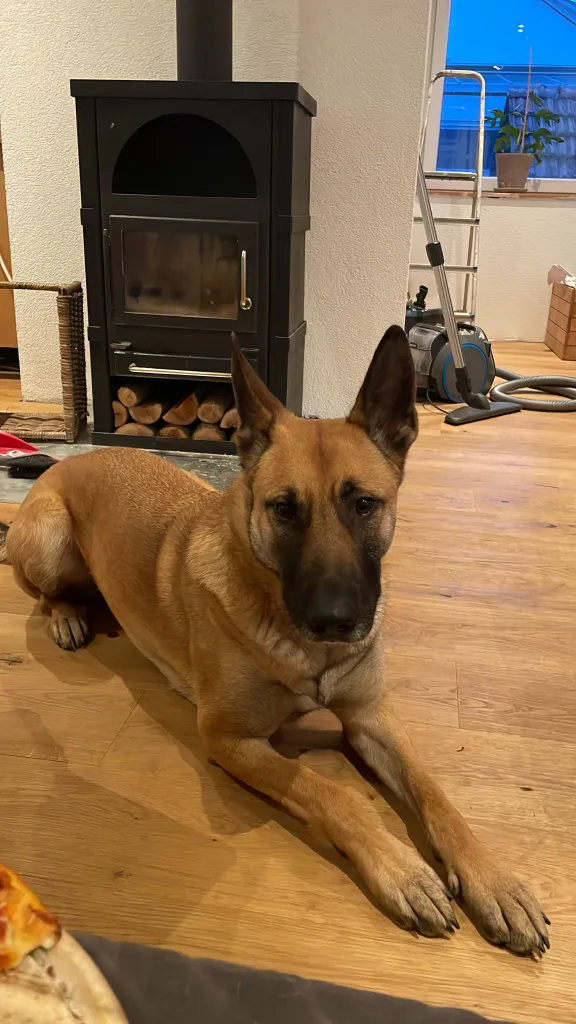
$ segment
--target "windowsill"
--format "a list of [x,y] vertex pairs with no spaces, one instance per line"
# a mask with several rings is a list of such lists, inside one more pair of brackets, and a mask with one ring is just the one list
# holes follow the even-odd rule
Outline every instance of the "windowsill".
[[[536,178],[528,179],[528,187],[526,192],[496,191],[497,181],[496,177],[485,176],[482,181],[482,198],[507,199],[514,198],[521,199],[530,198],[571,200],[576,198],[576,179],[566,179]],[[433,187],[429,187],[429,193],[435,195],[462,196],[470,196],[473,189],[472,182],[463,183],[456,187],[455,179],[442,179],[440,183],[436,180]]]
[[[513,199],[523,200],[527,199],[532,200],[536,199],[557,200],[576,200],[576,191],[568,192],[553,191],[549,192],[530,190],[523,192],[515,192],[495,191],[491,188],[483,189],[482,190],[482,199],[506,200]],[[467,189],[429,188],[429,194],[437,196],[462,197],[470,197],[472,189]]]

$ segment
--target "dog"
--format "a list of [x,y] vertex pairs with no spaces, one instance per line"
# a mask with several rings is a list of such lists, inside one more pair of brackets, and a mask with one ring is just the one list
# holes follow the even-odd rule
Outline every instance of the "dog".
[[[325,835],[354,865],[379,905],[399,926],[433,938],[459,926],[451,900],[459,896],[489,941],[538,960],[549,946],[547,919],[530,891],[486,851],[420,763],[405,732],[388,707],[385,689],[381,563],[394,535],[397,497],[407,454],[417,435],[414,369],[407,338],[400,327],[389,327],[379,344],[350,414],[345,419],[305,420],[287,411],[254,372],[233,337],[232,378],[240,425],[236,437],[242,470],[224,493],[144,450],[111,448],[60,461],[35,483],[7,534],[6,547],[16,581],[26,593],[48,605],[51,636],[60,647],[73,650],[90,642],[90,625],[74,594],[92,580],[132,642],[197,708],[198,728],[209,758],[245,784],[273,799]],[[340,786],[274,749],[269,739],[295,715],[326,707],[338,717],[348,741],[383,783],[416,815],[436,856],[444,865],[447,885],[418,853],[389,834],[373,804],[355,791]]]

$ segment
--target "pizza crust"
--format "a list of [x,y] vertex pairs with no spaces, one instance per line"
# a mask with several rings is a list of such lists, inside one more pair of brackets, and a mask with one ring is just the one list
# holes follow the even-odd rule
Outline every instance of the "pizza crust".
[[93,961],[69,933],[63,932],[59,942],[49,951],[39,950],[27,955],[19,966],[8,971],[0,971],[0,1021],[4,1024],[128,1024],[118,1001]]
[[4,972],[0,979],[0,1018],[4,1024],[83,1024],[82,1017],[77,1015],[67,1003],[57,981],[42,967],[35,961],[35,953],[27,956],[17,968]]

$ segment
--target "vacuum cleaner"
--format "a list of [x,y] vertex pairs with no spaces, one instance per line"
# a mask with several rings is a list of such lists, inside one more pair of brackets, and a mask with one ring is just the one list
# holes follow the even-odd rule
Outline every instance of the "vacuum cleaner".
[[[421,159],[418,165],[417,190],[427,242],[426,253],[434,273],[441,308],[426,310],[427,287],[421,286],[414,302],[407,304],[405,324],[416,372],[417,388],[420,394],[447,403],[465,403],[461,407],[446,413],[445,422],[454,426],[518,412],[522,409],[551,412],[576,411],[576,378],[561,376],[524,377],[511,371],[496,367],[490,342],[480,327],[456,321],[448,285],[442,248],[437,235]],[[514,393],[528,389],[563,396],[561,401],[544,400],[520,396]],[[495,377],[501,378],[505,382],[494,386]]]

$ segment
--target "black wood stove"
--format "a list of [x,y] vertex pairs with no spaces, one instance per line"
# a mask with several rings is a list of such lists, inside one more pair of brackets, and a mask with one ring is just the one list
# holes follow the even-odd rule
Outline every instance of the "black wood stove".
[[231,441],[205,441],[115,434],[112,403],[120,386],[139,381],[153,387],[155,394],[182,392],[200,382],[230,382],[230,332],[235,331],[248,358],[272,391],[296,413],[301,413],[305,332],[304,301],[305,236],[310,224],[309,201],[311,119],[316,113],[316,102],[298,84],[232,82],[232,0],[177,0],[178,81],[73,81],[70,87],[76,103],[94,412],[94,443],[207,452],[234,451]]

